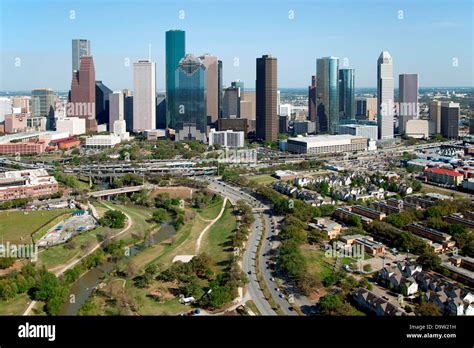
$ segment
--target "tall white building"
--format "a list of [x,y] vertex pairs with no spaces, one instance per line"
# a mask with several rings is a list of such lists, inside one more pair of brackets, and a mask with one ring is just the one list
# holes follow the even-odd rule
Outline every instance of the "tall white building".
[[6,97],[0,97],[0,122],[3,122],[5,118],[4,116],[7,114],[11,114],[12,112],[12,104],[10,99]]
[[377,71],[377,97],[378,113],[377,117],[378,131],[378,135],[379,139],[392,139],[394,136],[394,117],[393,113],[394,103],[394,88],[393,67],[392,58],[388,51],[383,51],[378,58]]
[[148,60],[141,60],[133,64],[134,72],[134,87],[133,110],[133,132],[141,132],[145,130],[156,129],[156,88],[155,63]]
[[115,121],[124,120],[124,93],[121,91],[116,91],[113,93],[109,94],[109,125],[112,129]]

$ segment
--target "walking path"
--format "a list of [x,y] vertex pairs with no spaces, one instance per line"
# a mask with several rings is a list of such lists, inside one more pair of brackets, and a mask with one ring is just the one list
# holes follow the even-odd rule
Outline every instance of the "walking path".
[[199,254],[200,247],[201,245],[201,241],[206,232],[221,218],[225,210],[226,205],[227,201],[227,197],[225,197],[223,203],[222,207],[218,216],[209,223],[200,234],[196,242],[196,255]]

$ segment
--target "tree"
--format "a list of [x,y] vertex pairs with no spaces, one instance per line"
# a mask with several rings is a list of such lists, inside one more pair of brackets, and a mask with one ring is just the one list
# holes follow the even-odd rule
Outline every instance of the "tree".
[[157,223],[161,223],[167,220],[168,220],[168,214],[166,210],[162,208],[159,208],[153,212],[152,220]]
[[441,316],[441,312],[437,306],[434,303],[430,302],[426,302],[428,303],[424,303],[420,304],[416,310],[416,314],[420,316]]
[[103,217],[99,219],[99,223],[103,226],[105,226],[116,229],[121,228],[123,228],[125,225],[126,216],[120,211],[116,210],[110,210],[106,211]]
[[439,268],[441,264],[441,260],[439,256],[431,250],[427,248],[426,248],[424,252],[418,257],[417,262],[418,263],[423,266],[424,269],[429,270],[435,270]]
[[48,299],[54,294],[54,290],[60,286],[59,280],[54,274],[49,272],[45,272],[41,277],[36,286],[36,291],[35,289],[34,296],[35,300],[44,301]]

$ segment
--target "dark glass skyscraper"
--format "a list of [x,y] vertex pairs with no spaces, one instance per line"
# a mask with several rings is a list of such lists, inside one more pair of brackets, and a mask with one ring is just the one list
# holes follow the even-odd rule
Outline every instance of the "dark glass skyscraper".
[[308,119],[313,122],[317,122],[316,107],[316,95],[317,97],[316,88],[316,76],[312,74],[311,84],[308,88]]
[[272,141],[276,141],[278,136],[279,120],[277,110],[277,59],[269,55],[264,55],[260,58],[257,58],[256,63],[256,134],[258,139]]
[[178,67],[175,72],[175,80],[173,97],[174,103],[174,108],[172,111],[175,117],[171,119],[171,128],[176,129],[176,141],[192,139],[205,142],[207,138],[206,134],[207,126],[206,91],[206,69],[200,59],[188,53],[180,62]]
[[219,118],[223,117],[222,116],[222,108],[223,88],[223,64],[221,60],[218,60],[218,110]]
[[339,69],[339,100],[340,120],[355,120],[355,69]]
[[320,133],[326,133],[335,134],[338,132],[339,124],[339,115],[338,72],[339,58],[335,57],[325,57],[323,58],[317,59],[317,98],[316,107],[317,109],[318,129]]
[[181,30],[170,30],[166,32],[166,99],[167,97],[166,106],[167,106],[166,121],[167,127],[174,123],[174,118],[176,117],[175,110],[176,110],[175,103],[173,100],[173,94],[175,87],[175,72],[179,65],[181,59],[185,57],[185,32]]

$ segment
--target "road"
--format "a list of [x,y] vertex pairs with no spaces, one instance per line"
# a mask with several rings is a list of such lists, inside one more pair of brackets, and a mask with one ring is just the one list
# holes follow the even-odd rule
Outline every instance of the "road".
[[[248,275],[249,280],[248,289],[251,298],[255,303],[260,312],[264,315],[274,315],[276,314],[265,299],[256,277],[256,267],[258,267],[261,274],[274,302],[278,304],[282,311],[286,315],[299,315],[294,310],[288,301],[287,297],[279,290],[271,271],[267,264],[270,260],[270,252],[273,244],[268,238],[272,240],[276,239],[277,231],[277,221],[272,215],[270,208],[250,195],[244,192],[240,188],[215,180],[210,180],[210,189],[226,196],[232,201],[236,201],[240,199],[244,199],[254,207],[254,213],[255,221],[252,227],[252,231],[247,242],[246,250],[243,260],[242,268]],[[257,247],[262,237],[264,240],[260,252],[258,265],[255,264]],[[263,211],[259,214],[255,211]]]
[[[257,308],[262,315],[276,315],[276,313],[271,307],[269,303],[265,298],[256,277],[256,265],[255,263],[259,241],[262,237],[262,226],[259,213],[254,211],[255,222],[252,226],[251,232],[246,244],[246,250],[243,256],[242,267],[243,271],[247,274],[249,281],[247,288],[250,298],[255,304]],[[244,200],[253,207],[259,209],[269,209],[253,197],[237,188],[210,178],[208,178],[209,182],[209,189],[226,197],[234,204],[239,200]]]

